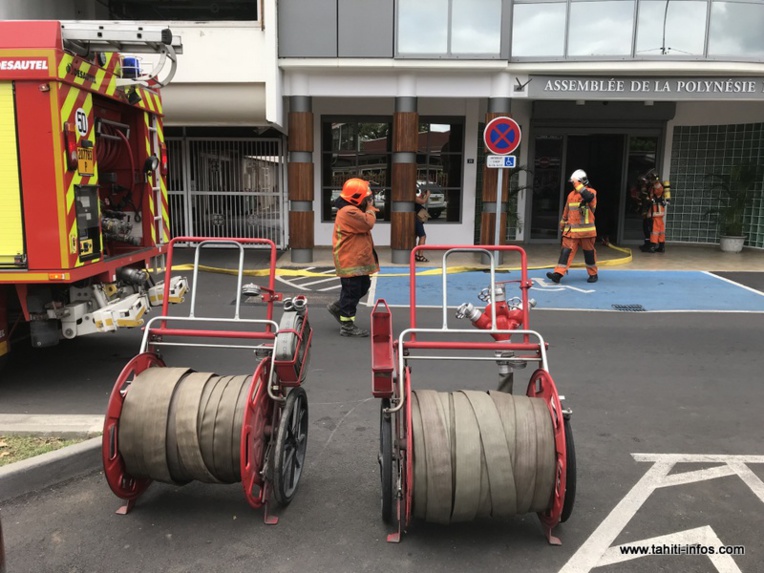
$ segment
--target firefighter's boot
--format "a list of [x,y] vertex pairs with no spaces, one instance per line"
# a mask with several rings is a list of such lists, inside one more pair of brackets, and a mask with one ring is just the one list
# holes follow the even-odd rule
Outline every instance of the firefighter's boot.
[[650,253],[654,252],[655,247],[652,243],[648,242],[646,242],[641,246],[639,247],[641,251],[646,253]]
[[562,274],[555,272],[547,272],[546,275],[550,280],[556,284],[559,284],[563,276]]
[[371,333],[367,330],[362,329],[356,326],[354,320],[345,320],[347,321],[342,321],[340,331],[341,336],[354,337],[368,337]]
[[339,305],[337,301],[331,303],[326,306],[327,311],[336,319],[339,324],[342,324],[340,313],[340,309]]
[[658,243],[658,245],[655,251],[655,252],[660,253],[665,253],[665,243]]

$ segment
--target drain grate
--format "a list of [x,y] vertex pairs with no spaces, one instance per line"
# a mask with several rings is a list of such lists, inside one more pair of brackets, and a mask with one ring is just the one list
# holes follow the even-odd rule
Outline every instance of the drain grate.
[[612,304],[612,308],[619,311],[636,312],[642,312],[647,310],[640,304]]

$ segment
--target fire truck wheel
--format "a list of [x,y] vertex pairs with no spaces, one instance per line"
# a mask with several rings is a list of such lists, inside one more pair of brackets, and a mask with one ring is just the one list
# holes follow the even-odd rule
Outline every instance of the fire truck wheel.
[[576,490],[576,457],[571,425],[569,419],[564,419],[564,427],[566,443],[566,491],[560,521],[565,523],[572,513],[575,500]]
[[307,395],[304,389],[300,387],[296,387],[289,392],[279,422],[274,452],[273,485],[275,500],[282,506],[288,505],[292,500],[295,494],[303,468],[306,452],[308,432],[308,408]]
[[382,519],[387,524],[391,523],[393,514],[393,468],[392,423],[390,415],[385,415],[384,410],[390,407],[389,399],[383,399],[381,402],[380,415],[380,450],[378,456],[378,460],[380,468],[381,486],[381,499]]

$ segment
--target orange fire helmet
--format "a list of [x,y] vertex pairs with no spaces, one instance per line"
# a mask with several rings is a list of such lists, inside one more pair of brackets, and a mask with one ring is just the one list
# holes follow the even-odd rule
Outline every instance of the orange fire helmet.
[[350,178],[344,184],[340,196],[345,200],[357,206],[360,205],[364,198],[371,196],[372,193],[369,184],[369,182],[359,178]]

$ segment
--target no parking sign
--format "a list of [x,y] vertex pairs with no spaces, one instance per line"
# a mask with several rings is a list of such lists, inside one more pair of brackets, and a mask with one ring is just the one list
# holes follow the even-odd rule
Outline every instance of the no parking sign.
[[[517,149],[521,140],[521,130],[516,121],[509,117],[501,116],[490,120],[484,129],[484,143],[489,152],[494,155],[486,156],[486,167],[499,168],[497,182],[494,227],[494,245],[500,245],[500,230],[502,194],[502,177],[504,167],[515,168],[515,156],[497,158],[493,156],[507,156]],[[497,250],[496,256],[500,261],[500,254]]]
[[492,119],[486,126],[484,132],[484,142],[486,147],[492,154],[499,155],[507,155],[516,150],[520,143],[521,139],[521,131],[519,126],[516,121],[509,117],[502,116]]

